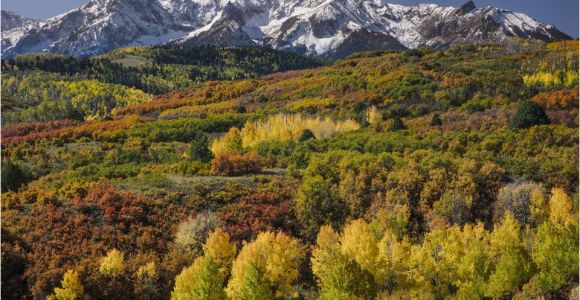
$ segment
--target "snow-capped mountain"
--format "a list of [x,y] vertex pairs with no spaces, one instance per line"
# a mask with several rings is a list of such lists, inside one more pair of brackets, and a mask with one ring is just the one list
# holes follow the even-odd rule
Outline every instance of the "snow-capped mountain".
[[14,28],[23,26],[30,23],[35,22],[35,20],[33,19],[23,17],[11,11],[7,11],[3,10],[1,12],[1,30],[4,31],[10,30]]
[[115,48],[136,45],[180,44],[191,46],[207,44],[222,46],[229,45],[257,45],[300,52],[305,54],[341,57],[356,51],[375,49],[402,49],[426,46],[441,48],[460,43],[496,43],[510,37],[518,37],[548,41],[571,38],[552,26],[543,24],[524,14],[491,7],[477,8],[471,1],[459,8],[438,6],[433,4],[420,4],[409,6],[391,4],[383,0],[92,0],[83,6],[45,21],[27,22],[15,27],[2,25],[2,49],[4,57],[29,52],[47,51],[75,55],[87,55],[101,53]]

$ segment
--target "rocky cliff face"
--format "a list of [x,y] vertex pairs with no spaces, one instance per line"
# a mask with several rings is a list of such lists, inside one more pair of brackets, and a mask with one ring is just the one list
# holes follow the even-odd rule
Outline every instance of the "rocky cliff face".
[[13,12],[9,11],[2,10],[1,13],[1,29],[2,31],[6,31],[32,23],[36,21],[36,20],[28,18],[23,17]]

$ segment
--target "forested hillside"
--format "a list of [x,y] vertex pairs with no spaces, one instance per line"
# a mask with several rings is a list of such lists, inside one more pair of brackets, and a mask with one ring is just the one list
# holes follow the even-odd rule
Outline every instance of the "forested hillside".
[[264,48],[238,47],[217,48],[213,47],[186,48],[180,47],[132,47],[117,49],[104,55],[93,57],[71,57],[45,53],[41,54],[28,54],[2,61],[2,81],[3,123],[14,122],[48,121],[62,119],[82,120],[86,119],[105,118],[116,108],[140,102],[148,102],[156,95],[182,88],[196,86],[203,82],[213,80],[234,80],[290,70],[311,68],[323,65],[321,60]]
[[[506,46],[460,46],[440,51],[427,49],[362,52],[322,67],[255,76],[296,67],[319,66],[299,56],[284,62],[263,54],[264,64],[253,60],[235,64],[231,48],[206,50],[231,53],[216,61],[190,63],[211,56],[170,52],[155,48],[123,49],[92,60],[49,57],[3,61],[3,87],[19,106],[24,98],[31,101],[29,108],[3,110],[2,149],[2,297],[9,299],[327,299],[574,299],[578,298],[578,40],[546,44],[516,41]],[[76,118],[40,108],[63,101],[83,117]],[[114,73],[100,72],[104,60],[137,78],[134,85]],[[122,105],[103,106],[98,97],[124,99]],[[99,89],[122,96],[102,97]],[[194,69],[205,75],[192,76]]]

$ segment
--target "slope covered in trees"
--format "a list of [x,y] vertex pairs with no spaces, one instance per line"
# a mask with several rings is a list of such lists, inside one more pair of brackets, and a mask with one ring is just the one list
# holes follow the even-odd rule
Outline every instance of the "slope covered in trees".
[[118,49],[98,57],[68,57],[51,54],[28,54],[2,61],[2,75],[3,122],[42,121],[61,119],[103,118],[109,115],[114,108],[151,100],[152,96],[168,92],[180,88],[190,87],[209,80],[234,80],[290,70],[316,67],[322,65],[322,61],[292,53],[283,52],[262,48],[238,47],[217,48],[213,47],[185,48],[179,47],[133,47]]
[[[2,127],[2,296],[7,298],[104,299],[408,299],[574,299],[578,292],[578,42],[548,44],[513,44],[509,49],[493,46],[463,46],[441,51],[422,49],[404,52],[363,52],[318,69],[298,70],[246,79],[207,82],[111,110],[107,117],[84,121],[61,116],[45,122],[13,122]],[[105,57],[112,60],[126,54],[120,50]],[[139,57],[154,57],[157,50],[148,50]],[[130,64],[146,63],[139,58],[131,58]]]

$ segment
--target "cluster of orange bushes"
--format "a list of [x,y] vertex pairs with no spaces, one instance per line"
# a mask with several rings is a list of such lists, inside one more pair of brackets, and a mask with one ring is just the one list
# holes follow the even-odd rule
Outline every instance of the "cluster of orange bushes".
[[218,82],[209,82],[200,87],[192,87],[178,90],[156,97],[153,101],[141,103],[115,109],[112,116],[119,117],[132,114],[143,115],[156,115],[163,111],[177,108],[188,105],[196,104],[203,101],[208,90],[209,90]]
[[98,121],[85,123],[78,125],[74,125],[77,123],[67,123],[67,121],[55,121],[62,122],[62,126],[38,125],[36,130],[23,130],[18,134],[9,134],[15,131],[10,131],[5,135],[4,129],[2,132],[2,145],[6,145],[22,143],[31,143],[43,139],[52,139],[59,138],[65,140],[76,139],[82,137],[92,138],[99,137],[105,137],[108,139],[115,139],[115,135],[135,124],[137,118],[130,117],[119,120],[109,121]]
[[540,93],[533,97],[533,100],[539,104],[549,109],[556,109],[560,108],[565,109],[574,108],[578,107],[578,103],[579,99],[578,94],[579,93],[578,86],[576,86],[570,89],[568,88],[545,92]]
[[241,154],[237,153],[229,152],[227,153],[219,153],[211,163],[211,169],[213,174],[223,176],[234,176],[255,173],[259,173],[262,169],[262,158],[258,155],[254,153]]
[[56,120],[52,121],[41,123],[43,122],[24,123],[8,124],[2,129],[1,134],[3,138],[26,135],[34,132],[38,132],[46,130],[56,129],[64,127],[76,125],[80,122],[77,121],[65,120]]

